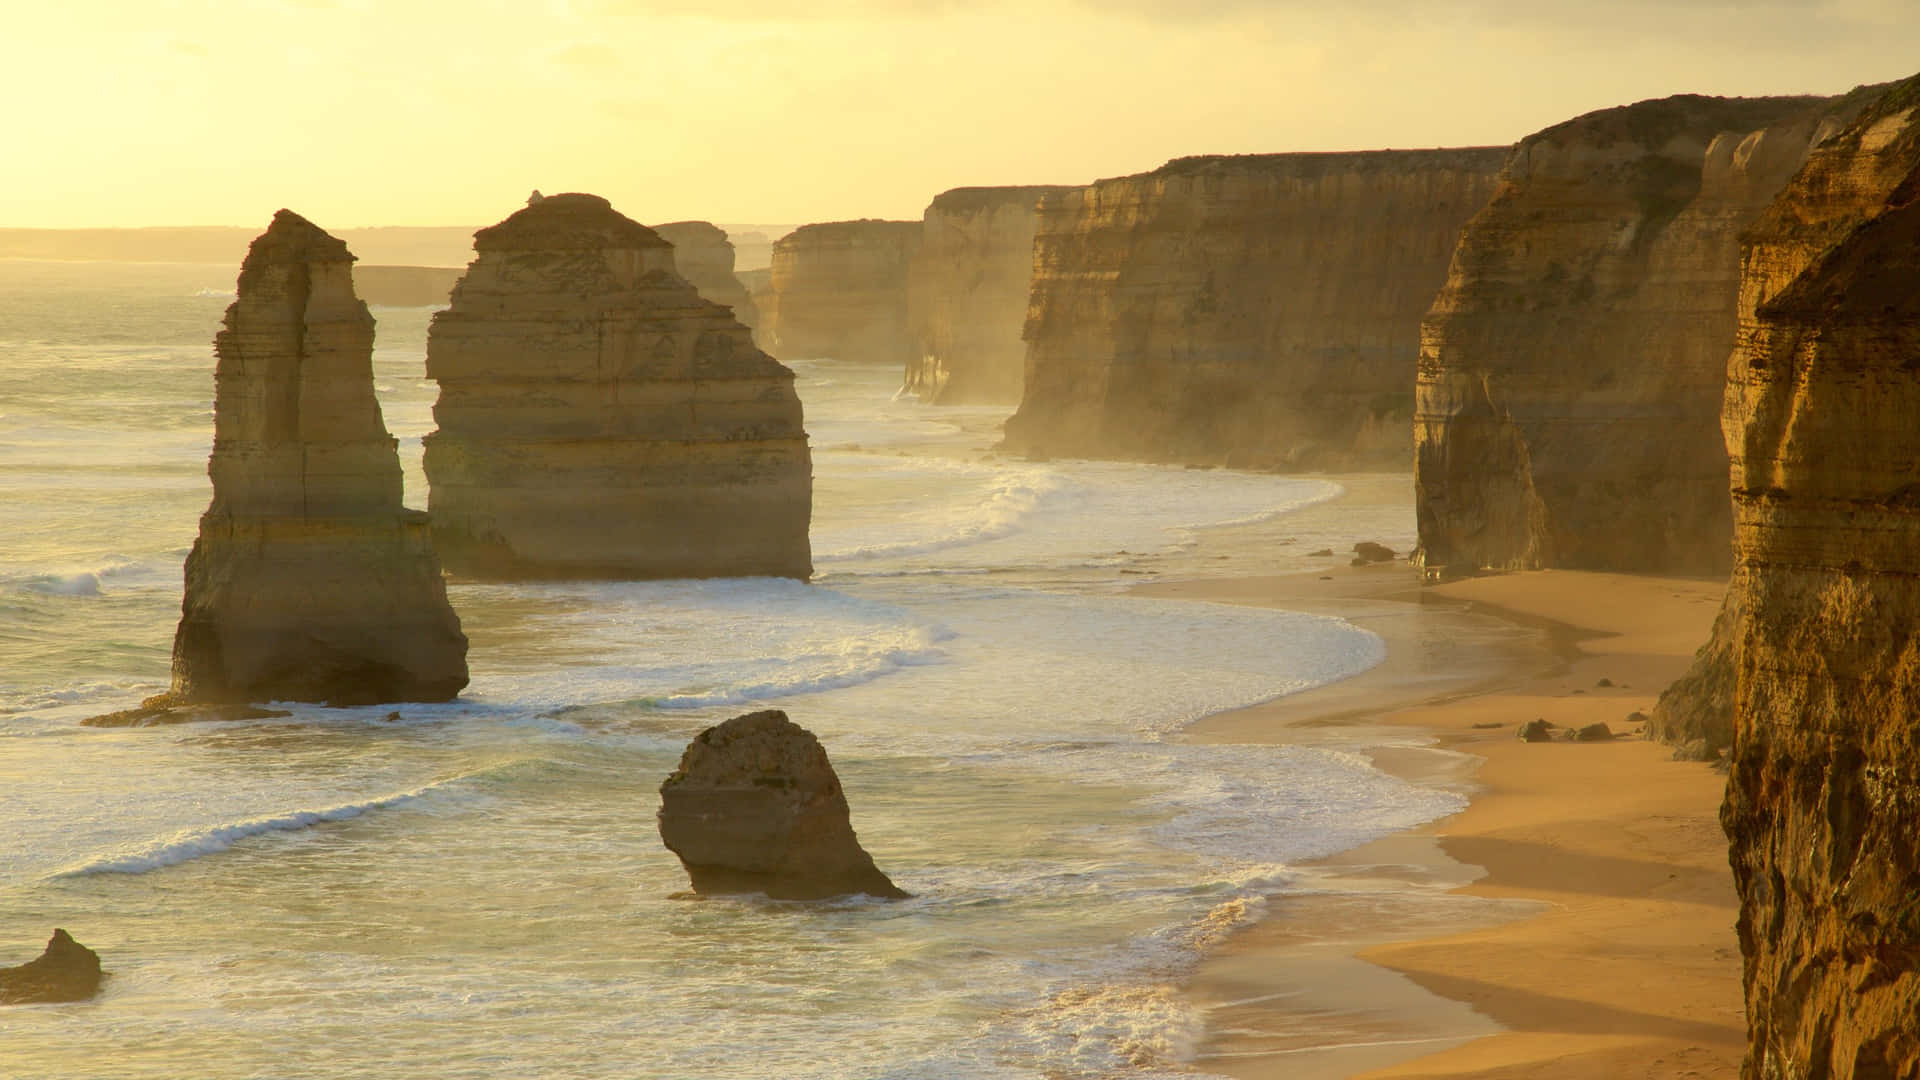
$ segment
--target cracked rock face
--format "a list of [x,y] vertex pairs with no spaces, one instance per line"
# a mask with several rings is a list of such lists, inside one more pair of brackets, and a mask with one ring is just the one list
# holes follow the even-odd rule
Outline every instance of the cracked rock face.
[[1920,305],[1920,76],[1894,86],[1813,155],[1748,235],[1743,261],[1746,308],[1726,387],[1725,426],[1732,463],[1735,568],[1729,594],[1735,679],[1733,750],[1723,821],[1732,843],[1750,1032],[1747,1079],[1920,1076],[1920,648]]
[[483,579],[810,576],[811,457],[792,372],[755,347],[749,332],[727,308],[704,298],[676,271],[674,249],[654,231],[622,215],[596,195],[549,196],[475,235],[476,257],[429,331],[427,368],[441,388],[424,456],[435,542],[453,573]]
[[371,356],[374,322],[352,288],[352,257],[340,240],[284,209],[250,248],[216,345],[215,443],[208,467],[215,493],[186,564],[183,612],[174,643],[171,702],[192,704],[292,700],[345,705],[450,699],[467,684],[466,639],[449,603],[424,514],[403,508],[401,465],[374,395]]
[[763,892],[776,899],[817,899],[859,893],[885,898],[907,897],[877,867],[856,839],[842,787],[820,742],[777,709],[737,717],[704,731],[688,745],[678,768],[662,785],[659,827],[664,844],[680,858],[697,893],[708,894]]
[[766,341],[779,356],[792,360],[826,358],[904,368],[915,352],[908,317],[908,270],[921,243],[922,222],[869,220],[807,224],[773,243],[770,282],[771,302],[762,307]]

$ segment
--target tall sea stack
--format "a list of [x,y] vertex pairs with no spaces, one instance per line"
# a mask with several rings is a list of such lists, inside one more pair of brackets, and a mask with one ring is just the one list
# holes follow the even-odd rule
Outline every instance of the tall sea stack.
[[758,307],[747,289],[735,274],[735,249],[724,229],[705,221],[682,221],[653,226],[654,231],[673,246],[676,272],[694,286],[704,298],[730,308],[736,319],[751,331],[759,325]]
[[823,358],[905,367],[914,350],[908,327],[908,278],[910,264],[921,243],[922,222],[864,220],[804,225],[773,243],[770,304],[762,306],[766,343],[776,354],[790,360]]
[[345,705],[450,699],[467,684],[466,639],[449,603],[424,514],[402,507],[402,476],[394,439],[387,431],[375,396],[371,362],[374,321],[352,288],[352,256],[343,243],[289,210],[281,210],[249,250],[216,344],[215,442],[209,465],[214,494],[186,563],[183,614],[174,640],[172,698],[182,703],[293,700]]
[[1043,198],[1035,244],[1024,399],[1006,427],[1008,449],[1041,454],[1290,468],[1402,467],[1411,452],[1411,386],[1419,321],[1442,282],[1461,228],[1492,193],[1505,148],[1184,158],[1142,175],[1105,180]]
[[1735,568],[1728,599],[1735,670],[1733,754],[1722,819],[1732,843],[1750,1032],[1746,1080],[1804,1077],[1920,1077],[1920,646],[1920,265],[1920,80],[1899,84],[1823,145],[1750,232],[1743,259],[1744,312],[1725,397],[1725,423],[1732,468]]
[[427,370],[441,386],[424,458],[436,544],[452,573],[480,578],[644,578],[734,576],[809,577],[810,457],[792,372],[754,347],[749,331],[725,307],[702,298],[675,270],[673,248],[657,234],[588,193],[545,197],[475,235],[476,256],[428,333]]
[[1590,113],[1526,138],[1512,150],[1496,195],[1466,228],[1445,283],[1422,327],[1415,419],[1416,506],[1422,563],[1459,570],[1567,568],[1718,576],[1729,567],[1731,525],[1719,412],[1739,293],[1739,236],[1800,167],[1811,145],[1838,128],[1857,101],[1801,97],[1732,99],[1685,95]]
[[906,368],[904,386],[925,401],[941,404],[990,403],[1016,404],[1021,400],[1025,374],[1024,328],[1032,282],[1039,199],[1071,190],[1062,186],[957,188],[937,196],[924,213],[922,243],[911,265],[909,285],[909,318],[914,348]]

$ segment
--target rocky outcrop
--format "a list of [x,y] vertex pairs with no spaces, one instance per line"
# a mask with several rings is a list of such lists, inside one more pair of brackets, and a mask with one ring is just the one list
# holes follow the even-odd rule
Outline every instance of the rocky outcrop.
[[726,308],[703,298],[675,269],[673,249],[652,230],[625,217],[596,195],[566,194],[546,198],[475,234],[476,257],[428,333],[427,371],[441,386],[424,458],[436,544],[453,573],[480,578],[643,578],[769,575],[808,578],[811,463],[792,372],[754,347],[748,331]]
[[877,868],[851,828],[848,804],[825,750],[814,735],[789,721],[784,711],[768,710],[736,717],[702,732],[689,744],[676,771],[662,784],[659,829],[664,842],[681,860],[697,893],[708,894],[763,892],[776,899],[815,899],[857,893],[886,898],[907,897]]
[[173,648],[172,704],[293,700],[345,705],[450,699],[467,684],[466,639],[448,599],[424,514],[402,507],[402,473],[375,397],[371,363],[374,322],[352,288],[352,256],[341,241],[283,209],[250,248],[216,343],[215,438],[209,465],[214,494],[186,563],[183,611]]
[[462,273],[458,267],[436,267],[357,265],[353,272],[353,282],[357,295],[370,306],[420,307],[444,307],[448,303],[451,290]]
[[79,1002],[91,999],[98,993],[103,979],[101,964],[97,954],[74,940],[64,929],[56,929],[41,956],[23,965],[0,969],[0,1005]]
[[1410,386],[1419,320],[1441,283],[1459,230],[1492,192],[1504,149],[1467,149],[1186,158],[1143,175],[1104,180],[1043,199],[1035,245],[1024,400],[1006,428],[1007,448],[1028,453],[1290,468],[1402,466],[1410,453]]
[[777,355],[791,360],[821,358],[904,366],[915,351],[908,328],[908,271],[921,240],[921,222],[866,220],[804,225],[774,243],[771,279],[772,301],[761,308],[765,341]]
[[923,215],[923,240],[909,272],[909,320],[915,346],[905,371],[905,388],[931,404],[1019,403],[1024,385],[1026,346],[1022,338],[1033,274],[1033,255],[1039,199],[1071,190],[1060,186],[958,188],[936,196]]
[[1727,357],[1733,343],[1739,290],[1739,236],[1802,164],[1811,145],[1836,129],[1857,102],[1815,98],[1722,99],[1686,95],[1591,113],[1530,136],[1514,147],[1496,195],[1467,228],[1422,331],[1415,417],[1416,506],[1422,564],[1456,570],[1558,567],[1717,576],[1728,569],[1731,525],[1718,413]]
[[673,246],[676,271],[694,286],[704,298],[731,309],[735,318],[751,331],[759,326],[758,308],[748,291],[735,274],[735,249],[725,231],[706,221],[682,221],[653,226],[654,231]]
[[1743,317],[1728,376],[1724,413],[1734,510],[1735,719],[1729,783],[1722,819],[1732,843],[1750,1032],[1746,1078],[1920,1077],[1920,667],[1920,328],[1920,76],[1894,87],[1822,146],[1749,233],[1742,260]]

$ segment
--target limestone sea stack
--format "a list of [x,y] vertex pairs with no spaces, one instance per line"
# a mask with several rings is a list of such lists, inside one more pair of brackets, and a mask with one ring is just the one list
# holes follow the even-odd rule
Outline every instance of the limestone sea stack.
[[904,386],[925,401],[938,404],[993,403],[1016,404],[1021,400],[1025,374],[1024,328],[1033,273],[1033,254],[1039,199],[1070,189],[1057,186],[957,188],[937,196],[923,214],[923,240],[909,271],[909,319],[914,347],[906,367]]
[[813,734],[791,722],[783,711],[767,710],[736,717],[704,731],[689,744],[676,771],[662,784],[659,828],[664,843],[681,859],[696,892],[704,894],[763,892],[772,898],[808,900],[858,893],[892,899],[907,897],[875,865],[852,829],[847,801],[824,748]]
[[88,1000],[97,995],[104,977],[98,954],[78,943],[63,929],[55,929],[53,935],[41,956],[25,964],[0,969],[0,1005],[23,1004],[66,1003]]
[[1291,468],[1401,467],[1410,454],[1411,385],[1419,321],[1440,285],[1460,229],[1492,193],[1505,148],[1179,158],[1150,173],[1101,181],[1043,198],[1035,243],[1024,400],[1005,428],[1008,449],[1040,454]]
[[441,386],[424,455],[435,541],[452,573],[482,579],[810,576],[811,461],[792,372],[755,347],[746,326],[676,273],[673,248],[655,232],[619,213],[598,195],[567,194],[545,197],[475,235],[476,257],[428,332],[427,371]]
[[747,289],[735,275],[735,249],[726,231],[706,221],[682,221],[653,226],[654,231],[673,246],[676,272],[694,286],[704,298],[730,308],[736,319],[751,331],[759,325],[758,308]]
[[771,270],[772,303],[762,306],[764,339],[776,354],[789,360],[824,358],[904,367],[915,351],[908,328],[908,280],[910,264],[921,243],[921,221],[862,220],[804,225],[774,243]]
[[1799,168],[1812,144],[1836,130],[1860,100],[1795,97],[1732,99],[1683,95],[1590,113],[1527,137],[1512,150],[1494,197],[1468,226],[1421,332],[1415,423],[1416,507],[1422,564],[1458,570],[1557,568],[1717,575],[1729,568],[1731,528],[1719,410],[1739,295],[1739,237]]
[[1920,75],[1894,87],[1813,153],[1806,165],[1753,227],[1744,246],[1742,290],[1746,306],[1728,376],[1725,410],[1734,512],[1734,566],[1728,610],[1734,614],[1735,729],[1723,823],[1731,840],[1750,1033],[1746,1080],[1786,1077],[1920,1077],[1920,655],[1920,324]]
[[467,684],[466,639],[450,605],[424,513],[403,508],[401,467],[374,393],[371,359],[374,322],[352,288],[352,256],[343,243],[289,210],[281,210],[249,250],[216,344],[215,439],[209,465],[214,494],[186,563],[183,614],[174,641],[171,702],[208,703],[289,700],[345,705],[450,699]]

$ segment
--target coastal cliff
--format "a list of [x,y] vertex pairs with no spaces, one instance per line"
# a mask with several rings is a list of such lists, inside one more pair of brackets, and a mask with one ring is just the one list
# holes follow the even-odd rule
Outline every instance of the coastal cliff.
[[957,188],[935,197],[923,216],[923,240],[909,272],[909,320],[915,348],[905,368],[905,388],[932,404],[1019,403],[1024,385],[1026,347],[1022,338],[1033,274],[1033,254],[1039,199],[1071,190],[1062,186]]
[[1027,453],[1295,468],[1402,466],[1410,451],[1411,386],[1419,320],[1442,282],[1459,230],[1492,193],[1505,148],[1185,158],[1150,173],[1107,180],[1048,196],[1041,202],[1028,321],[1025,396],[1006,428],[1006,447]]
[[1683,95],[1588,114],[1527,137],[1513,149],[1493,198],[1469,224],[1421,332],[1414,424],[1419,560],[1429,567],[1527,569],[1549,567],[1706,575],[1724,574],[1730,564],[1731,522],[1719,412],[1740,293],[1739,235],[1787,183],[1816,141],[1837,129],[1858,101],[1801,97],[1732,99]]
[[905,367],[914,350],[908,327],[908,271],[921,242],[921,222],[865,220],[804,225],[774,243],[771,270],[771,302],[762,306],[763,338],[777,355],[790,359],[830,358]]
[[424,458],[436,544],[453,573],[480,578],[637,578],[769,575],[808,578],[811,462],[792,372],[754,347],[749,332],[726,308],[703,298],[675,269],[674,249],[654,231],[622,215],[596,195],[547,196],[475,235],[476,257],[428,332],[427,373],[441,386]]
[[443,307],[448,303],[451,290],[461,275],[461,268],[454,267],[363,265],[354,266],[353,277],[354,287],[360,298],[370,306]]
[[450,699],[467,684],[466,639],[450,606],[424,514],[402,508],[402,470],[375,397],[371,362],[374,322],[352,285],[352,256],[343,243],[289,210],[281,210],[250,248],[216,343],[215,439],[208,469],[215,492],[185,566],[185,592],[173,652],[172,701],[186,704],[290,700],[346,705]]
[[1920,659],[1920,318],[1920,76],[1897,85],[1821,146],[1749,233],[1742,260],[1744,317],[1728,373],[1725,412],[1734,512],[1735,565],[1728,609],[1734,616],[1734,738],[1723,823],[1732,842],[1750,1033],[1747,1080],[1789,1077],[1909,1077],[1920,1075]]
[[759,326],[759,308],[735,273],[735,249],[725,231],[706,221],[681,221],[654,226],[654,231],[673,245],[675,266],[678,273],[695,287],[704,298],[730,308],[736,319],[751,331]]

